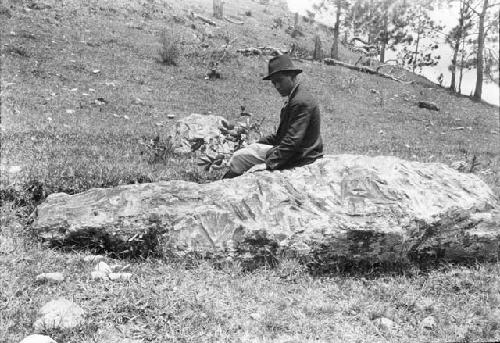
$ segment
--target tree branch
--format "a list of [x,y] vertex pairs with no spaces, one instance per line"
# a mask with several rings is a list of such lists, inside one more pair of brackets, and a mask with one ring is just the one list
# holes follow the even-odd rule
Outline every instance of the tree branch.
[[415,82],[416,81],[404,81],[400,79],[396,78],[392,76],[364,66],[357,66],[346,63],[330,58],[326,58],[322,60],[325,64],[335,66],[340,66],[345,67],[349,69],[368,73],[371,74],[376,75],[393,80],[394,81],[404,84],[411,84]]

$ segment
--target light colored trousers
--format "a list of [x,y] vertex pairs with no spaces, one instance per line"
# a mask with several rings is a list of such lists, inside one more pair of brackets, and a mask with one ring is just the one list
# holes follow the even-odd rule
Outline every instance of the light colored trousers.
[[265,163],[266,153],[274,146],[263,144],[257,143],[253,143],[241,149],[236,151],[231,158],[229,163],[231,171],[238,174],[242,174],[250,169],[255,165]]

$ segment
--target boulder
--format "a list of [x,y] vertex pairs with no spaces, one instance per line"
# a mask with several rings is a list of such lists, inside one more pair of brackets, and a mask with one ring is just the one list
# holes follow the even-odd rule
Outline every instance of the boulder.
[[174,152],[180,154],[190,153],[193,149],[192,148],[195,144],[208,143],[221,138],[221,134],[220,127],[222,127],[225,120],[223,117],[212,115],[206,115],[193,113],[193,114],[179,120],[171,130],[169,135],[173,144]]
[[361,263],[424,263],[445,261],[456,262],[496,260],[500,257],[500,215],[497,201],[491,189],[476,175],[457,171],[443,164],[411,162],[388,156],[335,155],[326,157],[306,166],[284,171],[258,171],[235,178],[204,184],[182,181],[168,181],[145,184],[127,185],[106,189],[92,189],[78,195],[54,194],[38,207],[38,216],[34,224],[39,236],[53,243],[84,247],[102,247],[119,255],[147,254],[156,251],[174,257],[185,257],[191,254],[216,257],[231,257],[250,262],[272,261],[278,253],[292,254],[311,267],[328,269],[342,264],[357,265]]
[[59,298],[59,299],[51,301],[44,305],[39,311],[37,319],[34,324],[34,327],[37,332],[54,329],[72,329],[82,324],[84,312],[78,305],[64,298]]

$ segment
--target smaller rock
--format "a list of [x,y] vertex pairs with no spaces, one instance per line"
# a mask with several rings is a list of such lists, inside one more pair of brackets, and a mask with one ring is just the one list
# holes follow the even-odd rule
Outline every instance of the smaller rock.
[[422,327],[426,329],[432,330],[433,329],[436,327],[436,321],[434,317],[432,316],[427,316],[427,317],[423,319],[422,323]]
[[488,315],[488,318],[490,322],[495,323],[500,323],[500,309],[496,309]]
[[99,271],[104,273],[107,274],[112,273],[112,270],[110,266],[104,262],[99,262],[94,269],[95,271]]
[[94,280],[107,280],[109,274],[102,271],[92,271],[91,274],[91,279]]
[[379,328],[383,330],[388,331],[392,330],[395,326],[395,323],[391,320],[385,317],[381,317],[374,320],[374,324]]
[[135,98],[132,102],[132,104],[137,105],[142,105],[144,104],[143,100],[139,98]]
[[262,315],[259,313],[252,313],[251,315],[250,313],[250,318],[256,321],[260,321],[262,319]]
[[58,272],[55,272],[51,273],[42,273],[36,276],[36,281],[39,282],[51,282],[55,283],[62,282],[64,281],[64,277],[63,273]]
[[48,336],[37,334],[33,334],[23,339],[20,343],[58,343]]
[[7,254],[11,253],[15,251],[15,247],[14,240],[11,238],[0,236],[0,254]]
[[176,116],[173,114],[168,114],[167,117],[169,119],[174,119]]
[[429,298],[423,298],[415,303],[415,307],[418,311],[425,312],[432,312],[434,309],[434,302]]
[[83,258],[83,261],[89,263],[97,263],[103,261],[105,258],[105,256],[101,255],[88,255]]
[[110,280],[117,281],[128,281],[131,279],[132,275],[132,273],[109,273],[108,277],[109,277]]
[[34,324],[34,329],[38,332],[45,330],[56,329],[69,329],[74,328],[82,324],[84,312],[78,305],[64,298],[59,298],[59,299],[51,301],[43,306],[39,311],[38,317]]
[[124,266],[117,264],[113,265],[112,264],[111,268],[114,273],[123,272],[130,270],[130,264],[128,264]]

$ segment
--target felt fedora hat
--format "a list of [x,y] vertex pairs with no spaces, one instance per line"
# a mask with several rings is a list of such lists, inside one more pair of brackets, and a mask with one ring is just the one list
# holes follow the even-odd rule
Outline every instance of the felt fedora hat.
[[303,70],[295,68],[288,54],[284,54],[273,57],[269,62],[268,65],[268,75],[263,78],[263,80],[270,80],[272,76],[280,72],[287,71],[292,72],[296,72],[298,75]]

